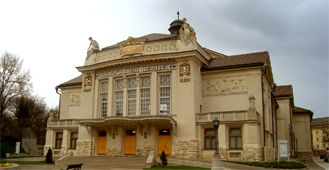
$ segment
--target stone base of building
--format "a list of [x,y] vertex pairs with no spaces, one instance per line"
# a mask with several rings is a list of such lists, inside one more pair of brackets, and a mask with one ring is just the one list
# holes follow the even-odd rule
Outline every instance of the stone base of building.
[[197,159],[200,154],[199,155],[198,146],[198,141],[196,140],[181,140],[177,139],[175,142],[175,145],[173,149],[174,151],[173,157],[174,156],[178,158],[195,159]]
[[263,159],[264,153],[263,155],[264,148],[259,146],[245,146],[244,149],[242,159],[242,161],[263,161]]
[[305,161],[312,161],[313,160],[312,151],[300,151],[302,152],[298,152],[298,158]]
[[47,155],[48,151],[48,149],[52,149],[51,145],[44,145],[43,151],[43,155]]
[[92,156],[93,149],[94,147],[92,142],[90,141],[80,141],[78,140],[76,144],[76,148],[77,156]]
[[155,148],[153,147],[139,147],[137,148],[136,149],[136,156],[148,156],[150,152],[151,151],[155,151]]
[[106,156],[121,156],[121,153],[122,151],[120,147],[111,147],[106,149],[107,151],[106,152]]

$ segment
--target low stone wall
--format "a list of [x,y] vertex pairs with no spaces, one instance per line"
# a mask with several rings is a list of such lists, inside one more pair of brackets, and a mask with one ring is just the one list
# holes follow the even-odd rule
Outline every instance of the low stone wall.
[[111,148],[107,148],[106,151],[106,156],[121,156],[121,148],[119,147],[109,147]]
[[77,156],[91,156],[91,154],[93,150],[93,145],[92,147],[93,143],[90,141],[79,141],[78,139],[76,148]]
[[173,148],[175,155],[172,155],[178,158],[196,159],[197,159],[200,154],[198,151],[198,141],[196,140],[178,140],[180,139],[176,140],[174,148]]
[[298,152],[298,158],[305,161],[312,161],[313,160],[312,151],[305,151],[303,152]]
[[155,151],[155,148],[153,147],[140,147],[136,148],[136,155],[139,156],[148,156],[150,152],[151,151]]

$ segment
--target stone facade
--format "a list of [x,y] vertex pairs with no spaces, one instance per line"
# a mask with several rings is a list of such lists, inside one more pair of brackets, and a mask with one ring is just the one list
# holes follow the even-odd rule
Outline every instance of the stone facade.
[[90,141],[79,141],[78,139],[77,143],[76,152],[77,150],[77,155],[80,156],[91,156],[91,154],[93,150],[94,147],[92,142]]
[[312,161],[313,160],[312,151],[308,151],[310,152],[298,152],[298,158],[305,161]]
[[199,155],[198,148],[198,141],[196,140],[176,140],[174,148],[175,157],[179,158],[196,159],[197,159]]
[[245,146],[244,148],[243,157],[243,161],[263,161],[263,149],[262,147],[252,146]]
[[139,156],[148,156],[150,152],[151,151],[155,151],[155,148],[153,147],[137,147],[136,150],[136,155]]
[[111,148],[107,148],[106,155],[107,156],[121,156],[121,151],[122,151],[120,147],[109,147]]

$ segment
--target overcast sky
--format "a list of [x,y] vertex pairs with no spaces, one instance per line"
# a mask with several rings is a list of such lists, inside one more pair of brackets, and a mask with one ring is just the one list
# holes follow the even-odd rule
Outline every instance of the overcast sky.
[[17,1],[0,0],[0,50],[2,54],[6,51],[19,55],[24,61],[24,68],[31,71],[34,93],[44,98],[49,107],[57,106],[59,97],[54,87],[81,74],[74,67],[83,66],[89,42],[90,35],[100,44],[100,49],[126,39],[130,36],[137,37],[152,33],[160,33],[169,34],[168,28],[170,23],[177,18],[177,10],[180,10],[180,18],[187,17],[187,22],[194,28],[198,42],[202,46],[226,55],[231,55],[264,51],[269,51],[273,72],[274,80],[277,85],[293,85],[295,106],[312,110],[315,118],[328,116],[328,62],[328,1],[192,1],[173,1],[169,0],[131,1],[75,1],[71,0],[41,1],[25,0]]

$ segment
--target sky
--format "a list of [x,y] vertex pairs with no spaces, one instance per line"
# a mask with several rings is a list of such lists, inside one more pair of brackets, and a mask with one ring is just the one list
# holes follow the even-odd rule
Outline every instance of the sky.
[[202,46],[225,55],[232,55],[268,51],[270,55],[274,80],[277,85],[293,85],[294,99],[294,105],[314,111],[313,118],[328,117],[328,97],[329,93],[328,88],[328,1],[299,1],[293,0],[289,1],[231,0],[174,1],[170,0],[140,0],[136,1],[120,0],[111,1],[57,0],[38,1],[32,0],[0,0],[0,51],[2,55],[6,51],[20,56],[23,61],[24,70],[31,71],[34,94],[44,98],[49,108],[59,104],[59,96],[55,90],[56,86],[80,75],[76,68],[83,65],[90,42],[87,38],[91,37],[98,42],[101,49],[125,40],[130,36],[138,37],[152,33],[158,33],[169,34],[168,28],[173,20],[177,19],[177,12],[179,9],[181,19],[185,17],[187,21],[195,30],[198,43]]

